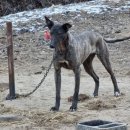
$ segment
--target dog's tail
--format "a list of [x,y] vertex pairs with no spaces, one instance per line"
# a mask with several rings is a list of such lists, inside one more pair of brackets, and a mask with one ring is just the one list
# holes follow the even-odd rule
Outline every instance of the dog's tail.
[[122,38],[116,39],[105,39],[104,37],[104,40],[108,43],[112,43],[119,42],[130,39],[130,36],[127,36]]

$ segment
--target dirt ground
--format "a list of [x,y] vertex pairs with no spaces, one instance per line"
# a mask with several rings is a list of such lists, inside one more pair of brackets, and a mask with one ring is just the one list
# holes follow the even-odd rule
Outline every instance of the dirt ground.
[[[92,94],[94,90],[94,82],[92,78],[86,73],[82,67],[81,73],[81,77],[80,92],[89,96],[89,99],[79,103],[77,112],[69,112],[69,108],[71,104],[68,100],[68,97],[73,95],[74,89],[74,76],[72,71],[68,70],[62,69],[62,79],[61,102],[60,112],[50,112],[49,110],[54,104],[55,96],[54,73],[54,68],[51,69],[47,77],[41,87],[32,95],[26,98],[19,98],[15,100],[10,101],[6,101],[5,98],[8,93],[8,74],[6,49],[0,50],[0,106],[0,129],[5,130],[61,130],[75,130],[75,127],[78,122],[91,120],[94,119],[98,119],[123,122],[128,124],[128,129],[130,129],[130,64],[130,40],[126,41],[112,44],[108,44],[110,52],[110,57],[113,70],[117,79],[120,90],[122,94],[121,96],[117,98],[113,96],[113,86],[109,75],[96,57],[94,61],[93,65],[96,72],[100,78],[100,82],[99,97],[94,98]],[[44,74],[52,58],[53,50],[50,49],[47,44],[44,44],[43,39],[43,30],[36,33],[27,33],[16,35],[14,37],[14,52],[15,72],[16,92],[20,94],[26,93],[31,91],[40,81]],[[130,18],[129,14],[121,13],[116,14],[94,15],[89,15],[84,12],[80,12],[79,18],[76,13],[70,13],[66,15],[58,15],[52,16],[52,20],[57,20],[61,22],[67,21],[73,24],[72,30],[71,28],[72,33],[78,32],[79,33],[86,29],[92,29],[100,33],[105,37],[117,38],[130,35]],[[0,42],[4,44],[6,43],[5,30],[1,30],[0,35]],[[18,118],[15,120],[2,120],[1,116],[15,116]]]

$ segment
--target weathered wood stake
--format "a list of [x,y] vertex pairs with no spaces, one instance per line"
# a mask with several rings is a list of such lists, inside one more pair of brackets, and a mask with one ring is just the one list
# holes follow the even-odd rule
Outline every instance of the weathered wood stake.
[[9,93],[6,98],[6,100],[11,100],[16,98],[15,91],[15,85],[14,70],[14,63],[13,52],[13,48],[12,33],[12,23],[11,22],[7,22],[6,24],[7,28],[7,43],[9,46],[7,48],[8,62],[8,69],[9,73],[8,71],[9,75]]
[[130,7],[129,9],[129,18],[130,16]]

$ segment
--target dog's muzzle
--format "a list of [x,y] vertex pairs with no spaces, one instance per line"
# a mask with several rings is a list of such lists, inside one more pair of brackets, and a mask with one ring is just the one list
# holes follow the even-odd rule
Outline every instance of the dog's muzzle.
[[50,48],[56,48],[52,45],[50,45]]

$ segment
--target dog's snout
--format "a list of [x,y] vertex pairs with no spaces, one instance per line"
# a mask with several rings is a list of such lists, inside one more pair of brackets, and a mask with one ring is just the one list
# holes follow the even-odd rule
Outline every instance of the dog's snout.
[[54,48],[54,47],[51,43],[50,48]]

